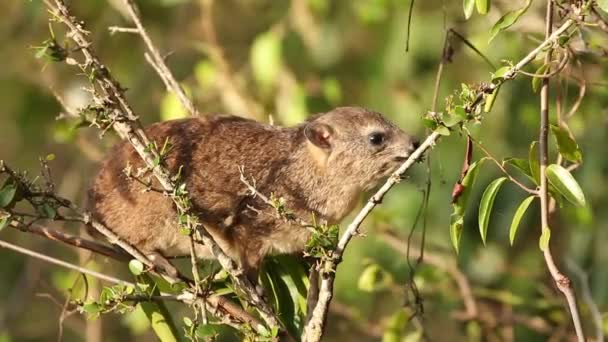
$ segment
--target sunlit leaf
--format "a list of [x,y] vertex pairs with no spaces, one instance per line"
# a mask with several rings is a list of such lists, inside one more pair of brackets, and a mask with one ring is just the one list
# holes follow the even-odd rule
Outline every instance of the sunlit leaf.
[[525,200],[521,202],[516,211],[509,230],[509,234],[510,244],[513,245],[514,240],[521,220],[529,206],[535,198],[535,196],[528,196]]
[[532,1],[530,0],[526,0],[526,3],[524,7],[517,10],[512,11],[508,12],[504,15],[495,23],[490,32],[490,37],[489,42],[493,40],[499,33],[513,25],[528,9]]
[[550,128],[555,137],[558,146],[559,152],[565,159],[574,163],[582,163],[582,153],[578,145],[566,127],[551,125]]
[[608,12],[608,0],[596,0],[597,6],[605,12]]
[[137,275],[141,275],[143,273],[144,267],[143,263],[141,261],[134,259],[133,259],[129,262],[128,266],[131,273],[137,276]]
[[539,240],[539,246],[540,250],[544,252],[548,246],[549,244],[551,233],[550,228],[548,227],[543,227],[540,239]]
[[[171,92],[167,92],[163,98],[160,105],[160,116],[163,121],[178,119],[188,117],[189,114],[187,110],[183,105],[175,93]],[[190,95],[189,88],[183,87],[184,90],[188,97]]]
[[171,321],[169,312],[165,305],[161,300],[156,302],[142,302],[138,304],[142,309],[148,318],[151,326],[159,340],[163,342],[176,342],[179,340],[177,332],[172,321]]
[[475,8],[475,0],[463,0],[463,8],[465,16],[465,19],[469,19],[472,16],[474,8]]
[[378,264],[372,263],[365,268],[361,274],[358,281],[358,288],[363,291],[368,292],[372,292],[380,290],[385,288],[392,283],[392,276],[387,272],[381,268]]
[[481,199],[480,203],[478,220],[481,237],[484,245],[486,241],[487,230],[489,222],[491,212],[494,202],[496,196],[501,186],[507,179],[506,177],[502,177],[497,179],[490,183],[484,192]]
[[529,160],[530,172],[536,184],[540,184],[540,166],[538,154],[537,141],[533,141],[530,146],[529,151]]
[[282,61],[281,42],[280,35],[276,32],[272,31],[268,31],[257,36],[253,43],[250,54],[250,61],[254,77],[261,87],[268,89],[270,86],[274,85],[280,71]]
[[560,194],[564,196],[569,202],[579,206],[584,206],[586,202],[585,199],[584,194],[578,183],[569,171],[560,165],[552,164],[547,167],[546,172],[547,178]]
[[391,316],[385,329],[384,333],[382,337],[382,342],[401,342],[404,336],[408,320],[409,314],[404,309],[399,309],[396,313]]
[[[540,86],[541,82],[543,78],[541,77],[533,77],[532,80],[532,88],[535,93],[537,92]],[[546,70],[549,66],[549,64],[544,64],[538,68],[535,73],[537,75],[544,75]]]
[[0,231],[2,231],[10,222],[10,216],[2,216],[4,217],[0,217]]
[[450,134],[450,130],[446,127],[442,125],[438,125],[436,129],[434,130],[439,134],[445,136],[449,136]]
[[478,13],[482,14],[483,15],[487,14],[490,8],[491,4],[490,5],[490,0],[476,0],[476,6]]

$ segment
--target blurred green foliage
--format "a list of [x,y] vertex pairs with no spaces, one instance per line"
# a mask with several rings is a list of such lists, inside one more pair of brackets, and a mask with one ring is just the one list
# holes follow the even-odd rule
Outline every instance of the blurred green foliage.
[[[417,1],[414,7],[409,53],[405,51],[409,0],[291,0],[217,0],[211,17],[231,80],[226,81],[226,69],[212,56],[202,27],[203,13],[201,2],[193,0],[139,1],[145,26],[163,52],[171,52],[167,63],[202,112],[228,112],[238,107],[239,97],[254,101],[262,109],[239,114],[289,125],[302,121],[309,114],[322,112],[339,105],[362,105],[382,112],[411,134],[424,136],[422,118],[431,107],[435,77],[447,28],[455,28],[497,65],[504,60],[515,62],[536,46],[543,33],[543,2],[477,1]],[[441,140],[431,153],[432,192],[425,217],[427,251],[458,264],[470,282],[483,315],[507,316],[505,325],[519,342],[545,339],[555,331],[535,331],[525,324],[540,316],[550,327],[572,329],[563,301],[550,282],[539,248],[540,226],[537,204],[533,201],[518,225],[517,236],[510,247],[509,229],[515,211],[527,194],[507,183],[495,197],[484,248],[478,235],[477,206],[487,185],[501,173],[488,161],[477,177],[462,224],[459,257],[453,251],[449,235],[452,186],[459,178],[466,142],[456,133]],[[87,81],[66,66],[36,58],[36,47],[49,38],[47,15],[41,1],[3,1],[0,6],[3,17],[0,27],[0,157],[18,168],[38,172],[38,157],[53,153],[57,158],[49,162],[62,195],[80,202],[98,160],[117,139],[109,133],[101,141],[95,129],[79,128],[70,120],[55,117],[63,110],[52,93],[60,94],[70,108],[86,106],[88,95],[82,88]],[[422,163],[386,199],[364,224],[366,237],[357,238],[348,249],[339,270],[326,340],[418,340],[411,307],[403,307],[412,298],[405,285],[412,273],[403,252],[389,248],[384,237],[387,231],[406,241],[419,208],[426,177],[425,167]],[[556,136],[560,150],[567,144],[574,160],[583,155],[584,162],[574,173],[587,202],[581,207],[562,202],[552,225],[551,246],[559,260],[570,259],[588,274],[592,298],[604,316],[604,329],[608,331],[608,255],[603,244],[608,244],[608,197],[605,192],[608,165],[606,125],[608,99],[605,60],[581,57],[587,86],[586,98],[569,122],[569,132]],[[56,339],[65,296],[83,297],[82,284],[74,288],[76,274],[0,249],[0,341],[46,341]],[[108,26],[129,26],[118,1],[72,1],[73,10],[85,21],[100,57],[128,90],[126,94],[144,123],[183,117],[186,113],[143,58],[144,45],[135,34],[108,34]],[[509,157],[528,158],[529,145],[538,135],[538,97],[529,78],[523,76],[503,86],[491,111],[482,124],[470,127],[472,135],[500,159]],[[501,335],[501,327],[489,326],[483,320],[466,322],[455,318],[454,311],[462,309],[462,299],[454,280],[442,269],[422,263],[413,277],[424,301],[423,324],[430,340],[470,340]],[[89,322],[81,314],[69,315],[62,324],[64,341],[97,341],[150,340],[154,336],[140,308],[125,316],[110,314]],[[445,66],[438,107],[444,108],[443,99],[461,89],[460,84],[489,81],[494,70],[460,41],[453,41],[453,61]],[[87,262],[88,255],[41,238],[3,229],[0,238],[73,262]],[[94,267],[128,279],[128,267],[95,256]],[[579,90],[576,83],[564,79],[560,94],[567,108],[575,102]],[[592,46],[606,46],[606,35],[584,30]],[[551,122],[556,123],[556,91],[551,92]],[[89,295],[99,291],[100,284],[89,278]],[[54,224],[77,234],[81,228],[67,224]],[[411,244],[420,247],[421,229],[417,229]],[[303,310],[301,300],[290,304],[290,310]],[[589,306],[581,300],[582,315],[589,317]],[[539,59],[527,70],[541,72]],[[557,143],[550,146],[552,161],[558,152]],[[52,24],[57,37],[61,37],[62,27]],[[589,318],[584,323],[590,333],[594,326]],[[577,291],[581,291],[579,279],[573,276]],[[169,305],[171,313],[184,309]],[[569,140],[570,134],[576,138],[575,148]]]

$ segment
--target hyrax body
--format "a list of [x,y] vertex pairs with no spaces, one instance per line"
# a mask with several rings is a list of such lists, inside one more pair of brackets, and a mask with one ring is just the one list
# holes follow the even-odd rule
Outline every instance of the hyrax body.
[[[320,220],[336,224],[353,209],[360,193],[376,186],[405,160],[416,146],[414,140],[378,113],[355,107],[342,107],[317,116],[302,124],[289,128],[273,126],[233,116],[219,116],[176,120],[153,124],[145,130],[149,138],[161,146],[168,137],[171,148],[165,160],[166,165],[174,175],[180,168],[196,212],[204,226],[228,255],[239,262],[253,276],[265,255],[301,252],[311,234],[309,230],[278,216],[275,209],[250,192],[240,178],[240,169],[261,194],[285,198],[286,207],[301,219],[309,221],[313,214]],[[127,177],[124,171],[128,164],[134,170],[144,165],[135,151],[128,143],[119,143],[103,164],[90,189],[88,205],[94,216],[123,239],[147,254],[167,257],[189,255],[190,239],[179,231],[173,201],[158,192],[145,190],[145,186]],[[197,256],[211,259],[211,253],[202,245],[197,245]],[[160,188],[157,182],[152,187]]]

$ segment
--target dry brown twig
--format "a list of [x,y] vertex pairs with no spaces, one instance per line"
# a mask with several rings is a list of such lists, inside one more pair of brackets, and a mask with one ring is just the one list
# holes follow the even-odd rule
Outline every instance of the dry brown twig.
[[149,64],[153,67],[164,83],[168,91],[172,91],[178,98],[184,108],[193,116],[198,116],[199,112],[191,101],[175,78],[170,70],[167,66],[164,59],[154,45],[145,28],[142,23],[142,21],[138,14],[139,12],[136,5],[133,0],[123,0],[123,3],[128,13],[136,28],[120,28],[116,27],[110,28],[110,32],[126,32],[139,34],[145,44],[148,51],[145,55],[145,57]]

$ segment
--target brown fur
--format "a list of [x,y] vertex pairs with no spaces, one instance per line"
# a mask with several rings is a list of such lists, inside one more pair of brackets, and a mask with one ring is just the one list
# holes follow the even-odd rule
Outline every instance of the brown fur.
[[[250,196],[245,185],[240,180],[239,166],[243,166],[245,177],[255,180],[257,191],[268,196],[272,193],[285,199],[287,207],[304,220],[310,220],[311,214],[330,223],[337,223],[352,210],[360,193],[375,186],[404,160],[413,149],[412,139],[377,113],[356,107],[342,107],[317,116],[298,126],[287,128],[272,126],[232,116],[218,116],[207,118],[191,118],[154,124],[146,129],[147,135],[161,146],[168,136],[173,147],[165,161],[170,171],[175,174],[180,166],[196,211],[204,225],[227,254],[240,262],[247,270],[256,271],[264,256],[272,254],[302,252],[310,234],[306,229],[277,217],[275,210],[256,197]],[[189,255],[189,238],[178,232],[176,214],[172,201],[155,191],[143,192],[144,186],[126,177],[123,171],[129,163],[134,170],[144,165],[130,144],[120,143],[107,157],[89,192],[89,208],[95,217],[124,239],[146,253],[159,253],[165,256]],[[383,132],[387,141],[380,147],[370,143],[369,134],[373,132]],[[211,258],[210,252],[200,245],[196,253],[203,258]]]

